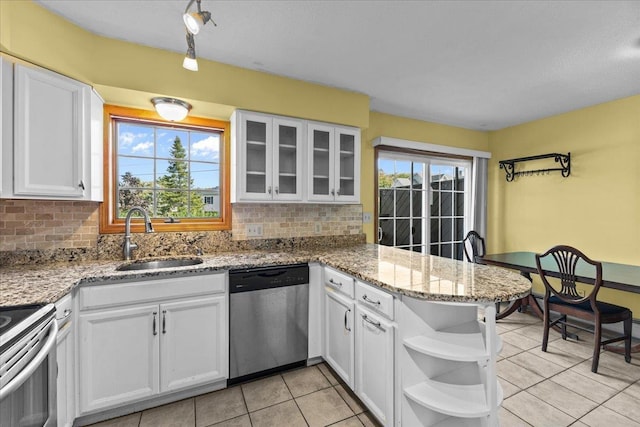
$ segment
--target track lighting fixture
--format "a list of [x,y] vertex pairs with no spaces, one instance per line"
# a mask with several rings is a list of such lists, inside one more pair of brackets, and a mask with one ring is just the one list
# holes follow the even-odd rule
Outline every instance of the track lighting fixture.
[[188,31],[186,35],[187,43],[188,47],[186,55],[183,61],[183,67],[191,71],[198,71],[198,65],[196,57],[195,48],[195,42],[193,34]]
[[[209,20],[216,26],[218,25],[212,20],[210,12],[201,10],[201,0],[190,0],[187,6],[183,15],[183,20],[188,31],[192,34],[198,34],[200,27],[205,25]],[[197,5],[197,12],[193,12],[189,13],[188,11],[194,2],[195,1]]]
[[[183,68],[193,71],[198,71],[198,65],[195,50],[195,40],[194,35],[198,34],[200,28],[210,21],[214,26],[218,25],[212,20],[210,12],[201,10],[201,0],[190,0],[183,15],[183,19],[187,32],[187,42],[188,48],[183,63]],[[197,12],[188,12],[194,2],[196,2],[197,8]]]
[[167,121],[180,121],[185,118],[192,107],[189,103],[175,98],[163,97],[153,97],[151,100],[158,114]]

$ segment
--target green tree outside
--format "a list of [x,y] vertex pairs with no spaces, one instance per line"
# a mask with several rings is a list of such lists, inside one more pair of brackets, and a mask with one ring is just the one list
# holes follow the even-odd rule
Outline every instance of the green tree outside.
[[189,206],[189,191],[193,183],[193,179],[189,179],[188,164],[185,160],[187,155],[179,137],[175,137],[170,153],[173,160],[169,160],[169,165],[167,168],[167,173],[158,179],[158,186],[163,189],[158,192],[157,212],[157,216],[172,217],[204,217],[204,202],[199,193],[193,191]]

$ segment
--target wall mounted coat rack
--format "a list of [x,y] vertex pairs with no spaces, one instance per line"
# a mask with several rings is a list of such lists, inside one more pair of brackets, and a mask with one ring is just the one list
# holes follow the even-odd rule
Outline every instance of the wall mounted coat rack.
[[[536,175],[548,173],[555,171],[560,171],[563,177],[568,177],[570,174],[570,153],[565,154],[553,153],[545,154],[519,158],[505,160],[499,161],[499,165],[500,169],[504,169],[506,173],[506,180],[509,182],[513,181],[516,176],[521,176]],[[545,159],[552,157],[557,164],[558,162],[561,167],[530,170],[515,171],[515,164],[523,162]]]

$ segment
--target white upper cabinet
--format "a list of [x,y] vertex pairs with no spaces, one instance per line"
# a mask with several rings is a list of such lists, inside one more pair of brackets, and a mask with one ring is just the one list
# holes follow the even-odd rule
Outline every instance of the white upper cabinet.
[[339,202],[360,202],[360,133],[359,129],[343,127],[317,123],[308,123],[308,157],[309,175],[308,179],[309,185],[308,200],[312,201]]
[[[8,67],[3,64],[3,80],[2,197],[71,200],[102,200],[102,101],[88,85],[41,68],[16,63]],[[6,111],[5,90],[11,80],[13,84],[13,101],[11,111]],[[4,127],[9,121],[13,128],[11,133],[4,131]]]
[[360,145],[360,129],[244,111],[238,110],[232,117],[232,202],[275,201],[301,202],[306,201],[352,203],[359,203]]
[[303,201],[302,171],[302,149],[303,122],[298,120],[239,111],[233,115],[232,158],[233,168],[232,191],[232,202],[257,201]]

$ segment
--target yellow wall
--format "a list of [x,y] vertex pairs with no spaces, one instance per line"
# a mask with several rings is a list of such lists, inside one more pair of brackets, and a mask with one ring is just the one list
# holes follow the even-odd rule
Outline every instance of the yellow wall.
[[[489,163],[488,252],[525,251],[543,252],[557,244],[567,244],[577,247],[593,259],[627,264],[640,265],[640,95],[637,95],[489,133],[489,145],[493,156]],[[571,153],[571,175],[565,179],[557,172],[542,176],[521,177],[512,182],[505,182],[505,172],[498,168],[499,160],[547,153]],[[599,295],[613,302],[631,307],[635,317],[640,318],[640,295],[604,290]],[[518,165],[527,169],[554,166],[553,159]],[[538,283],[535,289],[541,290]]]
[[0,47],[2,51],[93,85],[108,103],[151,109],[150,98],[159,95],[179,97],[195,105],[191,115],[227,119],[231,110],[239,108],[343,124],[364,128],[368,126],[369,112],[369,98],[365,95],[250,70],[211,61],[199,59],[200,71],[195,73],[182,68],[183,54],[152,48],[94,35],[74,25],[30,1],[0,1]]
[[[374,159],[374,150],[370,142],[379,136],[383,136],[408,140],[482,151],[489,151],[489,142],[487,132],[476,131],[450,126],[411,119],[372,111],[369,120],[369,128],[362,132],[362,159],[361,182],[361,199],[363,206],[363,212],[374,212],[374,200],[376,196],[374,185],[375,170]],[[374,242],[374,234],[375,225],[372,223],[363,225],[364,231],[367,235],[367,242]]]

